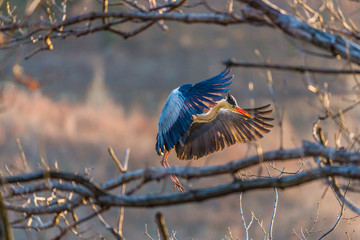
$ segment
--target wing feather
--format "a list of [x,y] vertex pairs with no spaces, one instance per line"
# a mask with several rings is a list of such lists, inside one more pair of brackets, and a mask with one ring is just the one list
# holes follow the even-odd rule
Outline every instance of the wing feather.
[[205,113],[219,102],[229,90],[227,87],[231,84],[231,79],[234,77],[229,75],[231,69],[227,68],[221,73],[211,78],[195,84],[187,84],[173,90],[170,94],[166,102],[160,117],[158,126],[158,130],[156,145],[155,147],[158,154],[162,156],[165,151],[170,151],[179,141],[181,137],[185,134],[197,115]]
[[216,151],[222,150],[225,146],[229,146],[238,143],[243,143],[256,140],[263,137],[262,133],[267,133],[271,130],[268,129],[274,126],[268,123],[274,119],[272,118],[263,116],[271,113],[273,111],[268,109],[270,105],[266,105],[262,107],[251,109],[246,109],[246,112],[250,113],[254,118],[250,118],[245,116],[231,111],[227,109],[220,109],[215,119],[209,122],[194,122],[190,127],[183,139],[182,143],[177,143],[175,148],[178,158],[182,160],[197,159],[207,155]]

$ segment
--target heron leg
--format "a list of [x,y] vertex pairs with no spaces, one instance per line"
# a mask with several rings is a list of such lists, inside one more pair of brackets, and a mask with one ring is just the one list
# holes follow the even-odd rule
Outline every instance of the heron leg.
[[[170,175],[170,178],[173,183],[174,189],[176,189],[182,192],[186,192],[188,190],[185,187],[184,188],[178,178],[174,175]],[[169,151],[165,153],[161,161],[161,165],[165,168],[170,168],[170,166],[167,160],[167,159],[169,155],[170,151]]]

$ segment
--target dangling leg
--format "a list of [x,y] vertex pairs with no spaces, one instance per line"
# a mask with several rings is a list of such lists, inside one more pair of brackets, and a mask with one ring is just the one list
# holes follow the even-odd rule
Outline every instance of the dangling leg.
[[[180,191],[185,191],[183,190],[187,191],[186,190],[182,185],[178,179],[175,175],[171,175],[169,176],[174,185],[174,188],[179,190]],[[167,161],[167,158],[169,154],[169,152],[167,152],[167,153],[163,159],[162,163],[163,167],[168,168],[170,168],[170,166]]]
[[[186,192],[188,190],[184,187],[183,187],[178,178],[174,175],[170,175],[170,178],[173,183],[174,189],[176,189],[182,192]],[[169,151],[165,153],[161,161],[161,165],[165,168],[170,168],[170,166],[167,161],[167,159],[169,155],[170,151]]]

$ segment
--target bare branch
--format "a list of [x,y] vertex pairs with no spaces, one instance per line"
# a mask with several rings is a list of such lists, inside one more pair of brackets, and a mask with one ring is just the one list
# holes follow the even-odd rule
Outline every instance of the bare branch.
[[238,0],[247,4],[251,7],[262,12],[268,19],[268,23],[276,26],[286,34],[300,40],[313,44],[313,45],[331,52],[334,56],[339,55],[345,59],[348,59],[355,63],[360,64],[360,46],[357,44],[341,37],[341,36],[329,33],[312,27],[305,22],[303,22],[292,16],[288,14],[283,10],[280,9],[266,0]]
[[247,224],[245,218],[243,210],[243,201],[242,203],[243,192],[241,192],[239,196],[239,206],[241,218],[243,225],[245,233],[245,239],[248,240],[249,238],[249,229],[251,226],[253,222],[254,218],[252,215],[252,217],[249,223],[250,224]]
[[198,23],[215,24],[224,25],[244,23],[248,21],[245,20],[240,18],[241,17],[235,19],[231,14],[223,14],[201,13],[195,14],[187,13],[165,12],[161,14],[154,12],[140,12],[110,11],[105,13],[103,12],[93,12],[87,13],[61,21],[55,23],[51,23],[42,21],[34,23],[14,23],[10,25],[7,25],[0,27],[0,32],[12,31],[21,28],[25,29],[28,28],[35,28],[43,30],[57,30],[63,27],[67,27],[81,22],[90,21],[106,18],[122,19],[148,21],[164,20],[173,21],[177,21],[187,23]]
[[128,164],[130,153],[130,149],[128,148],[127,147],[126,152],[124,158],[124,162],[122,165],[119,159],[117,157],[115,153],[111,147],[109,147],[108,150],[110,154],[110,155],[119,168],[122,173],[123,173],[127,172],[128,168]]
[[[142,208],[144,207],[167,206],[187,203],[190,202],[197,202],[224,196],[231,194],[259,189],[273,188],[275,187],[281,189],[289,188],[320,179],[335,176],[347,178],[360,179],[360,168],[352,165],[347,166],[328,166],[318,169],[309,170],[289,176],[285,176],[281,178],[271,178],[244,180],[237,179],[230,183],[224,184],[214,187],[192,190],[185,193],[178,193],[157,195],[133,196],[121,196],[108,193],[103,194],[99,192],[96,198],[96,204],[103,206],[122,206]],[[39,214],[54,213],[66,210],[71,210],[78,202],[74,200],[69,202],[65,205],[33,207],[25,207],[6,203],[6,207],[10,210],[21,212],[25,212],[29,214]],[[167,174],[162,176],[174,174],[171,168],[162,171],[167,171]]]
[[340,221],[342,218],[344,211],[344,204],[345,206],[344,202],[341,206],[341,209],[336,222],[335,222],[334,226],[322,235],[318,240],[324,239],[327,235],[331,233],[338,225],[340,222]]
[[160,234],[160,239],[163,240],[168,240],[169,238],[169,233],[165,223],[164,215],[160,212],[157,212],[156,215],[155,220],[156,218],[156,223],[158,227]]
[[276,213],[278,201],[278,192],[276,188],[274,188],[274,195],[275,193],[274,200],[273,211],[270,222],[269,231],[269,238],[270,240],[273,239],[273,227]]
[[233,59],[229,59],[229,60],[222,62],[226,65],[232,67],[256,68],[265,69],[270,69],[284,71],[289,71],[303,73],[307,72],[311,73],[328,74],[360,74],[360,70],[346,70],[342,69],[324,68],[313,67],[303,66],[295,66],[283,64],[260,63],[242,62],[238,62]]
[[[226,164],[215,166],[211,166],[199,168],[189,168],[173,167],[167,170],[163,169],[159,169],[160,171],[151,168],[129,172],[115,179],[108,181],[101,186],[106,189],[111,189],[118,186],[122,183],[132,181],[136,179],[146,179],[147,181],[158,180],[162,178],[164,174],[172,174],[189,179],[230,173],[234,173],[242,169],[259,164],[259,155],[255,155],[236,161],[230,162]],[[280,150],[267,152],[262,155],[264,162],[275,161],[285,161],[296,160],[303,157],[318,156],[328,157],[339,163],[359,164],[360,154],[359,152],[352,152],[344,150],[338,150],[334,148],[325,147],[310,142],[304,141],[303,144],[303,148],[287,150]]]

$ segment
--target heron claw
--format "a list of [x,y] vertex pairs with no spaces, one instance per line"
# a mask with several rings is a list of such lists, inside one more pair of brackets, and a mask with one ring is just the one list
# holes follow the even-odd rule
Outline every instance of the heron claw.
[[[173,185],[174,189],[179,191],[182,192],[187,192],[188,190],[187,188],[183,187],[183,186],[179,180],[175,175],[170,175],[170,178],[173,183]],[[167,158],[169,154],[169,152],[166,152],[163,157],[161,161],[161,163],[164,168],[170,168],[170,166],[167,161]]]
[[187,188],[183,187],[181,183],[175,175],[170,175],[170,178],[173,183],[173,186],[175,190],[177,190],[181,192],[187,192],[188,190]]

